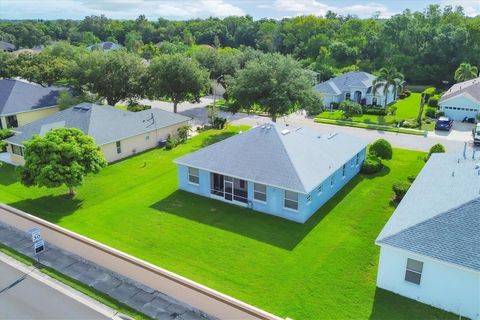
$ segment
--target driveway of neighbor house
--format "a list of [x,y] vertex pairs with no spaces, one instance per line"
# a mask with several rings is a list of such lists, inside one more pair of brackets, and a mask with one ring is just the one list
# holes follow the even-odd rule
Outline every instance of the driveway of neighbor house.
[[[467,142],[469,151],[473,146],[471,132],[472,124],[468,124],[455,122],[453,129],[449,132],[445,132],[439,131],[429,132],[427,137],[375,130],[333,125],[312,122],[314,120],[299,112],[278,119],[278,123],[284,123],[296,127],[300,126],[313,128],[321,133],[339,132],[362,137],[369,141],[373,141],[377,139],[384,138],[390,141],[395,147],[423,151],[428,151],[432,145],[440,143],[446,147],[447,151],[452,152],[463,152],[465,142]],[[182,114],[193,118],[191,124],[194,126],[199,126],[205,124],[208,120],[206,106],[213,103],[213,96],[202,97],[200,103],[191,103],[187,102],[178,105],[178,112]],[[219,116],[226,118],[234,125],[255,125],[272,121],[269,118],[256,115],[250,115],[242,113],[233,114],[229,112],[219,111]],[[155,108],[160,108],[169,111],[173,111],[173,105],[169,102],[160,101],[142,100],[141,103],[148,104]]]

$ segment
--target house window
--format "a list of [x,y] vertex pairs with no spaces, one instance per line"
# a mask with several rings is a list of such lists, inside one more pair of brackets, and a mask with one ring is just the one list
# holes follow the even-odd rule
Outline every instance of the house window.
[[298,210],[298,193],[290,191],[285,190],[284,199],[284,207],[288,209],[294,210]]
[[198,185],[199,183],[199,169],[195,168],[188,167],[188,179],[189,183],[196,184]]
[[311,202],[311,194],[308,194],[306,199],[307,201],[308,206],[310,203],[311,205],[312,200]]
[[145,135],[145,140],[149,140],[149,135],[147,135],[146,137]]
[[356,156],[356,158],[355,162],[357,166],[359,165],[360,155],[360,154],[359,152]]
[[423,268],[423,262],[416,260],[408,258],[407,260],[407,264],[405,276],[405,280],[412,283],[419,285],[421,281],[422,272]]
[[118,141],[117,140],[116,145],[117,154],[120,154],[122,152],[121,149],[121,143],[122,142]]
[[23,147],[16,145],[11,145],[12,149],[12,153],[16,155],[18,155],[23,157],[24,155],[23,151]]
[[344,164],[342,168],[342,177],[345,177],[346,173],[346,165]]
[[351,94],[352,93],[348,92],[346,94],[346,100],[350,100]]
[[350,162],[350,166],[353,167],[355,163],[355,159],[352,159]]
[[262,202],[266,202],[267,200],[266,185],[254,183],[254,200],[260,201]]
[[5,118],[6,122],[7,128],[11,128],[18,127],[17,115],[13,115],[12,116],[8,116]]
[[317,192],[319,196],[321,194],[323,190],[323,186],[321,185],[317,188]]
[[330,186],[333,187],[335,180],[335,175],[332,175],[330,179]]

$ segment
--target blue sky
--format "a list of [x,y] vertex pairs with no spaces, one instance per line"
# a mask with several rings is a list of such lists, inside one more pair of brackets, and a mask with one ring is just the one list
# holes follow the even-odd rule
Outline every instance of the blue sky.
[[451,5],[462,5],[467,15],[471,16],[480,15],[480,0],[375,0],[369,1],[337,0],[202,0],[0,0],[0,19],[55,19],[60,18],[81,19],[85,16],[103,14],[110,18],[121,19],[132,19],[143,13],[150,19],[156,19],[160,17],[171,19],[205,18],[211,16],[220,17],[249,14],[256,19],[265,18],[280,18],[306,14],[323,15],[326,11],[331,10],[343,15],[354,14],[360,17],[369,17],[378,11],[383,18],[399,13],[408,8],[414,11],[421,11],[430,4]]

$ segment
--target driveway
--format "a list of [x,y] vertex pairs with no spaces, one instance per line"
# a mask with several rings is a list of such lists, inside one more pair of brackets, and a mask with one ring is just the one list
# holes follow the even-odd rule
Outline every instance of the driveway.
[[[361,137],[371,142],[381,138],[387,139],[394,147],[423,151],[427,151],[435,144],[440,143],[445,146],[448,152],[463,152],[465,142],[469,152],[473,147],[473,142],[471,134],[472,125],[459,122],[455,122],[453,129],[449,132],[429,132],[427,137],[384,131],[316,123],[310,118],[300,112],[276,119],[278,123],[289,125],[293,127],[308,127],[318,131],[324,134],[334,132],[338,132]],[[213,96],[206,96],[201,99],[200,103],[183,103],[178,105],[178,111],[179,113],[193,118],[192,123],[193,126],[199,126],[208,122],[208,115],[205,107],[209,104],[213,103]],[[270,118],[254,115],[249,115],[242,113],[233,114],[228,112],[219,111],[219,116],[225,118],[234,125],[248,125],[252,126],[269,122],[271,122]],[[155,108],[160,108],[169,111],[173,111],[173,104],[169,102],[144,100],[140,103],[148,104]],[[480,150],[477,146],[476,150]]]

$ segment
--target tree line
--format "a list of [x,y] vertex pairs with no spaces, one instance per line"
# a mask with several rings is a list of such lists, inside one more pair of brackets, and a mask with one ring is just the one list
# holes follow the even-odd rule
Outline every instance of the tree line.
[[119,43],[149,59],[158,51],[171,53],[190,50],[193,45],[207,45],[217,48],[251,48],[266,53],[277,53],[293,56],[303,67],[319,72],[322,80],[346,71],[358,69],[371,72],[386,66],[394,67],[405,75],[406,81],[416,83],[440,84],[444,81],[453,81],[454,70],[463,62],[480,66],[480,17],[467,17],[461,7],[430,5],[422,13],[408,10],[384,20],[375,15],[365,20],[354,16],[341,16],[329,11],[324,17],[303,16],[278,20],[269,19],[253,20],[251,16],[199,19],[184,21],[170,21],[162,18],[152,22],[141,16],[134,20],[121,21],[109,19],[104,16],[89,16],[80,21],[68,20],[42,21],[0,21],[0,40],[11,42],[20,47],[31,47],[61,40],[77,45],[88,45],[102,41],[111,41]]

